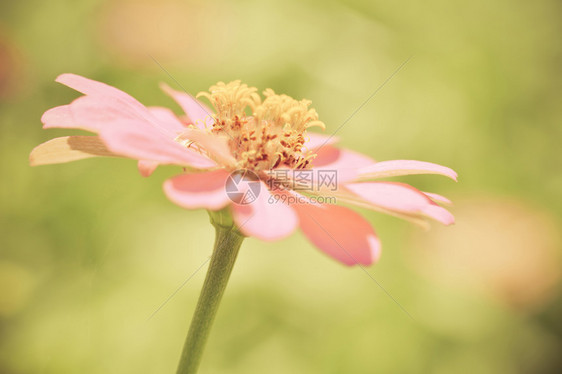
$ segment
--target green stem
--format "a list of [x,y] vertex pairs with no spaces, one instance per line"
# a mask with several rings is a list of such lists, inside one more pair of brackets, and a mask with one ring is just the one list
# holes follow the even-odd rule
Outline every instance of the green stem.
[[209,267],[183,349],[177,372],[179,374],[196,374],[209,333],[223,294],[226,287],[244,237],[237,230],[232,224],[230,217],[223,212],[210,212],[212,222],[216,229],[215,244]]

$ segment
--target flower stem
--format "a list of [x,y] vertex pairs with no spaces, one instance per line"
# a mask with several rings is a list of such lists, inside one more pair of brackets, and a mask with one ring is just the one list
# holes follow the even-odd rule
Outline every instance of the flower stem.
[[197,371],[212,324],[231,273],[244,236],[239,233],[225,212],[210,212],[211,220],[216,230],[214,249],[203,286],[182,352],[177,372],[179,374],[193,374]]

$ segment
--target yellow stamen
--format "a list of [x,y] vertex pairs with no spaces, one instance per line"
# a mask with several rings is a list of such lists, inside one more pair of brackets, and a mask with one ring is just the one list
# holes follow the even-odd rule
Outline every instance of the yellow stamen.
[[286,95],[278,95],[271,89],[266,89],[263,93],[265,99],[261,99],[257,92],[257,88],[248,86],[237,80],[228,83],[220,82],[210,88],[209,92],[201,92],[196,97],[206,97],[214,107],[216,111],[212,132],[226,134],[231,138],[230,145],[232,152],[237,159],[240,167],[258,171],[271,169],[281,165],[292,168],[310,168],[310,162],[316,155],[303,148],[308,128],[315,126],[325,129],[324,123],[318,120],[318,113],[310,107],[311,101],[307,100],[296,100]]

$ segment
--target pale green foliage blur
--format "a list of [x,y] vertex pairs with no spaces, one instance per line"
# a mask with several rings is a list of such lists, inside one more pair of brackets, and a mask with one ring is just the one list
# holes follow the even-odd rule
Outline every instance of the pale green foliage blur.
[[281,242],[265,243],[249,238],[243,246],[201,366],[201,373],[556,373],[562,365],[562,297],[559,292],[562,151],[561,3],[557,1],[385,1],[377,0],[272,2],[252,0],[238,2],[126,1],[0,1],[0,373],[173,373],[205,272],[200,270],[152,319],[148,317],[209,257],[214,234],[205,211],[186,211],[168,202],[160,189],[164,179],[180,171],[172,167],[160,168],[148,179],[140,177],[132,160],[94,159],[63,165],[29,168],[27,158],[32,147],[53,137],[80,132],[41,129],[40,117],[47,108],[67,103],[79,95],[53,82],[58,73],[73,72],[119,87],[148,105],[166,105],[180,111],[157,87],[161,81],[180,88],[149,56],[161,63],[188,91],[195,93],[221,80],[241,79],[251,85],[311,100],[331,134],[410,56],[411,60],[338,133],[342,145],[368,154],[377,159],[416,159],[446,164],[460,173],[459,183],[431,176],[403,178],[421,189],[446,195],[455,201],[456,226],[426,232],[394,218],[364,211],[383,241],[382,261],[367,271],[414,317],[414,321],[359,268],[346,268],[322,255],[299,233]]

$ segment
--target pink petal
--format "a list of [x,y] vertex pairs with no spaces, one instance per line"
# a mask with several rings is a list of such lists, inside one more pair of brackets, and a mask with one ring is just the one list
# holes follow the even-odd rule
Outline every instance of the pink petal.
[[357,207],[368,209],[397,217],[406,220],[419,226],[427,230],[431,227],[423,215],[412,213],[406,213],[388,209],[370,203],[348,189],[346,189],[346,184],[343,184],[340,188],[335,191],[327,189],[320,191],[320,196],[327,198],[332,198],[336,199],[338,203],[350,204]]
[[161,89],[176,101],[184,111],[188,118],[190,123],[194,124],[197,127],[202,129],[209,128],[214,124],[214,120],[212,116],[213,112],[205,105],[187,93],[178,91],[173,89],[162,82]]
[[104,128],[99,133],[100,138],[102,138],[110,151],[131,158],[139,160],[148,160],[155,161],[162,164],[173,164],[205,169],[216,166],[215,162],[195,151],[187,148],[162,134],[152,128],[144,126],[137,121],[132,120],[128,121],[122,120],[118,126]]
[[[129,95],[111,86],[72,74],[63,74],[56,80],[87,95],[77,99],[68,106],[57,107],[46,112],[43,117],[44,127],[70,127],[82,129],[98,133],[109,150],[114,153],[122,156],[166,164],[176,164],[190,166],[197,168],[207,168],[217,165],[213,161],[197,152],[187,148],[175,141],[179,131],[184,130],[183,124],[170,112],[162,108],[149,110]],[[150,169],[143,168],[142,173],[148,173]]]
[[[161,108],[149,110],[130,95],[116,88],[103,83],[72,74],[61,74],[56,81],[87,95],[76,100],[68,106],[57,107],[46,112],[43,117],[44,127],[53,127],[78,128],[90,131],[96,131],[117,119],[132,118],[142,120],[163,132],[167,132],[171,137],[175,137],[183,128],[181,122],[167,109]],[[75,107],[86,106],[91,110],[85,118],[76,115]]]
[[169,131],[152,116],[146,108],[142,111],[137,108],[132,108],[108,97],[99,97],[82,96],[68,105],[59,106],[48,110],[43,114],[42,119],[45,128],[75,128],[95,132],[106,126],[115,126],[115,122],[124,119],[129,120],[134,119],[143,122],[147,125],[160,128],[162,132],[168,132],[169,136],[173,138],[176,134]]
[[297,212],[301,229],[307,238],[324,253],[348,266],[360,264],[369,265],[377,261],[380,257],[381,247],[380,242],[370,224],[359,214],[347,208],[335,205],[306,203],[292,205]]
[[104,128],[110,127],[111,128],[120,126],[120,121],[130,122],[133,120],[139,123],[138,127],[140,132],[147,127],[153,127],[173,139],[177,135],[168,129],[157,121],[150,113],[147,108],[133,108],[108,96],[82,96],[72,102],[69,106],[72,116],[75,122],[80,125],[78,128],[90,131],[97,132]]
[[158,162],[146,160],[139,160],[137,165],[140,173],[143,177],[149,177],[155,170],[158,166]]
[[62,105],[50,109],[45,112],[42,117],[41,120],[44,125],[43,128],[80,128],[80,124],[77,123],[74,119],[72,113],[70,109],[70,105]]
[[313,168],[315,171],[315,175],[317,175],[319,170],[326,171],[336,171],[338,183],[354,180],[359,176],[358,169],[374,164],[374,160],[367,156],[350,150],[335,148],[336,147],[326,145],[321,148],[317,154],[317,156],[312,162]]
[[84,96],[74,101],[70,108],[75,119],[80,123],[82,128],[97,132],[110,150],[123,156],[136,159],[156,161],[163,164],[174,164],[190,166],[197,168],[208,168],[216,165],[213,161],[201,154],[180,144],[174,140],[177,135],[172,130],[149,113],[147,109],[142,114],[107,97],[94,97]]
[[144,106],[130,95],[112,86],[74,74],[63,74],[57,77],[56,81],[84,94],[91,96],[99,96],[110,97],[122,103],[123,104],[138,108],[144,108]]
[[75,88],[80,88],[83,92],[92,93],[92,96],[84,96],[77,99],[69,105],[53,108],[44,113],[42,119],[45,128],[57,127],[68,128],[76,128],[94,132],[108,126],[116,126],[116,122],[125,119],[135,119],[166,134],[172,139],[176,137],[178,132],[183,129],[180,120],[174,119],[173,114],[164,115],[163,110],[153,110],[154,115],[145,107],[127,94],[107,85],[74,75],[63,75],[61,81],[68,83],[77,83],[70,85]]
[[308,138],[305,142],[303,148],[304,148],[310,151],[314,151],[317,149],[326,145],[330,145],[334,144],[340,140],[335,136],[330,136],[322,134],[315,133],[307,131]]
[[452,202],[447,198],[441,195],[434,193],[426,192],[422,192],[432,200],[439,203],[450,205],[452,205]]
[[363,183],[354,183],[345,185],[346,190],[347,189],[368,203],[386,209],[402,213],[411,214],[420,214],[434,219],[446,225],[454,223],[454,218],[452,214],[445,209],[436,204],[424,194],[420,191],[409,185],[395,182],[365,182]]
[[225,191],[225,184],[229,174],[223,170],[218,170],[200,173],[180,175],[167,180],[164,184],[164,191],[168,198],[174,203],[182,207],[189,209],[203,208],[213,210],[219,210],[225,207],[231,202]]
[[360,170],[360,177],[363,179],[383,178],[388,177],[415,174],[438,174],[446,176],[456,181],[457,179],[457,173],[451,169],[437,164],[427,162],[412,160],[392,160],[390,161],[384,161],[371,165],[365,167]]
[[174,133],[178,134],[186,128],[180,120],[170,109],[162,107],[148,107],[149,112],[158,120],[158,122]]
[[272,199],[272,195],[264,183],[261,182],[260,192],[255,200],[249,204],[244,205],[238,204],[231,204],[233,217],[240,231],[247,236],[252,236],[264,240],[271,241],[281,239],[289,235],[295,230],[298,225],[298,220],[295,211],[285,203],[279,200]]

